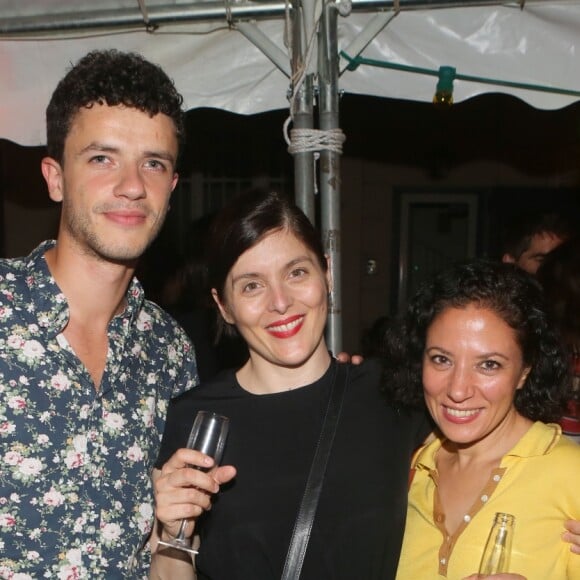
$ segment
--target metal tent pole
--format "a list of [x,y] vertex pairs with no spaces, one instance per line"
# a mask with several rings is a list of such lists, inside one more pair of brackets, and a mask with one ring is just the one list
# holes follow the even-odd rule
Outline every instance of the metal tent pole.
[[[340,153],[333,150],[323,148],[320,154],[319,173],[321,204],[321,215],[322,237],[325,249],[330,258],[333,286],[330,297],[327,331],[327,339],[330,350],[335,354],[342,350],[342,297],[341,286],[340,191]],[[319,29],[318,58],[319,90],[319,128],[323,131],[339,129],[338,66],[337,31],[337,22],[338,12],[334,2],[325,0]]]
[[[293,0],[292,7],[292,57],[291,61],[292,77],[292,90],[305,64],[305,56],[307,48],[307,42],[313,31],[313,3],[302,4],[299,0]],[[294,161],[294,187],[296,204],[301,208],[313,224],[316,222],[315,211],[314,186],[315,181],[314,156],[313,152],[298,151],[293,153]],[[313,129],[314,89],[314,74],[310,71],[305,71],[304,80],[290,104],[294,129]]]
[[[297,152],[293,154],[294,160],[294,183],[295,199],[296,203],[302,210],[314,225],[316,222],[315,202],[314,189],[315,176],[314,163],[314,152]],[[295,103],[293,119],[293,125],[295,129],[313,129],[313,76],[308,74],[299,90]]]

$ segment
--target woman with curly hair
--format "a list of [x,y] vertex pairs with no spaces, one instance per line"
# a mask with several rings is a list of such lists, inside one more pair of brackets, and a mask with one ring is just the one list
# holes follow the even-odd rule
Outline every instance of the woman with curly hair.
[[386,363],[394,397],[412,403],[425,402],[438,428],[434,440],[417,451],[413,462],[405,536],[397,577],[403,579],[444,577],[460,579],[476,572],[495,512],[508,512],[516,517],[510,572],[522,574],[529,580],[551,578],[580,578],[580,561],[560,539],[564,520],[580,518],[580,448],[562,435],[560,427],[552,422],[560,418],[566,399],[567,358],[549,317],[540,285],[527,274],[509,265],[479,260],[457,265],[439,274],[421,288],[410,304],[401,333],[391,337]]
[[576,236],[562,244],[548,254],[537,273],[537,277],[543,288],[551,311],[568,351],[571,370],[569,398],[566,411],[560,422],[564,433],[580,444],[580,236]]

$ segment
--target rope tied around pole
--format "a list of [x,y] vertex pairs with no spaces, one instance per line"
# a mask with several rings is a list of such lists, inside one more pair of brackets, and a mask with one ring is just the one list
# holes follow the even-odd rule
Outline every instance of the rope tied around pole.
[[318,152],[325,149],[342,155],[342,145],[346,138],[343,132],[340,128],[326,130],[312,129],[292,129],[290,132],[290,141],[288,145],[288,152],[292,154],[307,152]]
[[331,151],[342,155],[342,146],[346,139],[346,137],[341,128],[336,128],[325,130],[305,128],[287,130],[292,119],[289,116],[284,123],[284,134],[285,140],[288,146],[288,152],[291,154],[311,152],[319,152],[323,150]]

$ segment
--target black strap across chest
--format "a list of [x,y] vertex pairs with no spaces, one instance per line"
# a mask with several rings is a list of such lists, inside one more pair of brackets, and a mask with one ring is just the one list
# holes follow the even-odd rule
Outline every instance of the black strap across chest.
[[282,580],[298,580],[300,576],[324,479],[326,469],[343,403],[344,395],[348,379],[349,365],[338,363],[336,365],[327,407],[315,453],[294,527],[282,575]]

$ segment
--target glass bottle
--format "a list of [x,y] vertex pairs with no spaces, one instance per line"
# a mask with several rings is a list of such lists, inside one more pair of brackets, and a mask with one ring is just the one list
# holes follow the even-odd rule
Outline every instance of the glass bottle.
[[515,517],[510,514],[497,512],[495,515],[494,521],[487,540],[479,570],[480,574],[486,575],[509,572],[509,568],[513,535],[514,529]]

